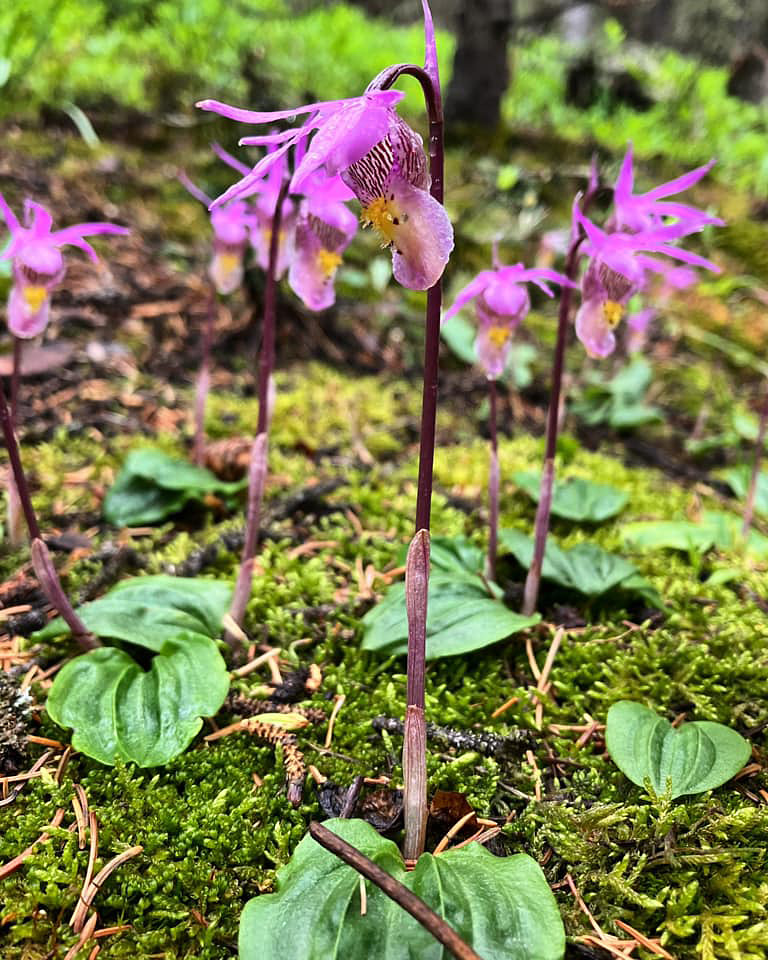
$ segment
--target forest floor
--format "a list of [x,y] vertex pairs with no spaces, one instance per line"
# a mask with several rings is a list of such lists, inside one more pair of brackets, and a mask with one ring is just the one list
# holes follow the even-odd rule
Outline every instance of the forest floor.
[[[637,594],[616,590],[591,598],[544,583],[541,626],[479,652],[431,661],[427,674],[427,720],[458,734],[429,741],[429,789],[460,792],[478,815],[501,826],[489,849],[500,855],[524,850],[539,861],[557,897],[574,959],[611,956],[598,945],[637,939],[634,957],[672,956],[681,960],[757,960],[765,956],[768,705],[768,555],[761,546],[691,552],[629,548],[621,535],[628,524],[648,520],[696,520],[710,509],[740,515],[723,471],[749,461],[768,325],[768,229],[754,216],[751,199],[704,186],[696,200],[718,205],[731,226],[706,240],[725,273],[668,304],[647,345],[652,381],[637,380],[655,414],[636,427],[623,423],[606,375],[575,343],[569,350],[571,409],[559,450],[560,474],[606,484],[628,495],[620,515],[597,525],[555,519],[551,534],[562,547],[588,541],[630,559],[652,590]],[[0,804],[0,865],[48,834],[18,869],[0,877],[0,951],[7,960],[92,957],[93,941],[72,953],[79,937],[68,927],[90,856],[75,830],[74,784],[81,785],[100,826],[95,869],[136,844],[144,851],[113,872],[97,895],[100,958],[235,957],[239,914],[248,898],[268,891],[312,819],[337,814],[355,777],[366,778],[355,813],[397,836],[401,738],[392,722],[405,713],[405,658],[361,651],[361,618],[401,574],[402,550],[412,531],[420,402],[421,298],[380,282],[382,258],[373,241],[341,272],[337,308],[322,316],[309,315],[284,291],[279,302],[277,387],[262,542],[246,623],[253,654],[277,646],[286,699],[309,709],[312,721],[295,739],[312,772],[298,807],[285,798],[286,750],[242,732],[207,742],[205,737],[245,714],[273,677],[268,667],[233,679],[233,695],[186,752],[161,768],[105,767],[76,752],[61,762],[69,735],[44,713],[54,669],[75,650],[66,642],[42,645],[27,640],[51,615],[33,577],[26,550],[0,546],[0,666],[24,683],[32,698],[33,741],[15,761],[20,773],[48,754],[13,803]],[[101,503],[128,452],[145,446],[188,456],[200,334],[207,309],[205,216],[174,182],[179,145],[155,144],[150,165],[135,146],[104,142],[95,155],[60,130],[40,136],[9,127],[0,169],[4,195],[15,208],[27,193],[54,209],[60,222],[116,218],[136,229],[106,246],[101,268],[73,260],[43,348],[30,346],[20,398],[21,436],[37,509],[70,597],[81,604],[136,572],[232,578],[242,542],[243,510],[214,497],[154,527],[116,529],[102,520]],[[754,757],[739,777],[717,790],[671,802],[632,785],[606,755],[603,733],[607,709],[620,698],[640,701],[672,720],[713,720],[730,725],[751,741]],[[448,196],[460,240],[449,291],[483,263],[488,230],[517,228],[516,257],[535,249],[522,227],[525,210],[565,212],[590,156],[586,147],[565,176],[534,161],[534,146],[516,145],[515,161],[525,174],[509,192],[496,187],[498,166],[478,165],[458,149],[449,156]],[[433,515],[433,534],[486,542],[487,433],[483,376],[458,362],[444,346]],[[207,428],[210,441],[234,440],[219,458],[234,472],[256,419],[255,375],[262,279],[249,273],[245,289],[219,310]],[[531,534],[535,508],[512,474],[541,467],[554,310],[537,301],[526,336],[534,348],[530,376],[502,389],[501,526]],[[497,576],[512,609],[519,604],[523,570],[507,555]],[[215,179],[190,138],[190,173]],[[538,676],[558,634],[547,695]],[[436,843],[453,819],[435,811],[430,836]],[[477,735],[481,730],[503,737],[492,750]],[[761,515],[755,531],[768,536],[768,517]],[[606,364],[616,374],[626,358]]]

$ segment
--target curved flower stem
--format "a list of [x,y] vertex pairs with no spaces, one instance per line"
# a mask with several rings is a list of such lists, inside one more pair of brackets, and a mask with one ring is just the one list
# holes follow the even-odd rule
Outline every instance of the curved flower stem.
[[0,425],[11,466],[12,480],[15,484],[22,510],[30,536],[32,564],[46,598],[62,617],[70,628],[74,638],[83,650],[90,650],[99,644],[89,633],[87,629],[75,612],[64,592],[52,561],[42,538],[23,468],[11,414],[6,398],[5,391],[0,380]]
[[[252,445],[245,536],[239,572],[229,613],[237,625],[241,626],[252,587],[252,575],[260,525],[261,507],[267,472],[268,433],[270,417],[270,386],[275,358],[276,267],[278,259],[283,204],[289,188],[289,182],[286,178],[282,184],[277,197],[272,223],[268,266],[264,298],[262,336],[259,363],[258,398],[259,404],[256,436]],[[234,645],[235,639],[231,634],[227,634],[228,641]]]
[[309,833],[315,841],[374,884],[384,893],[412,916],[458,960],[481,960],[478,954],[436,913],[419,897],[350,844],[321,824],[311,821],[309,827]]
[[204,467],[205,459],[205,413],[207,397],[210,389],[211,367],[211,358],[217,310],[216,290],[211,286],[205,323],[203,330],[201,344],[201,359],[196,388],[195,409],[194,461],[197,466]]
[[[406,602],[408,618],[407,693],[403,756],[405,837],[403,850],[406,860],[416,860],[424,850],[427,815],[425,688],[426,636],[429,560],[429,537],[436,428],[442,283],[440,278],[427,292],[424,371],[416,514],[416,533],[409,552],[411,579],[406,573]],[[429,120],[430,193],[439,203],[443,203],[444,158],[443,115],[439,88],[424,68],[411,64],[400,64],[387,69],[375,79],[369,88],[388,89],[401,75],[413,76],[421,84]]]
[[496,574],[496,561],[498,549],[499,503],[500,473],[498,453],[498,437],[497,432],[498,410],[498,400],[496,379],[488,379],[490,412],[489,417],[490,451],[489,478],[489,526],[488,553],[486,567],[486,573],[489,580],[495,580]]
[[760,416],[753,466],[744,509],[742,532],[742,536],[746,538],[749,533],[753,518],[755,501],[765,440],[768,432],[768,381],[765,390],[765,396]]
[[[564,285],[561,289],[557,334],[552,371],[552,383],[548,413],[546,435],[545,456],[535,523],[533,559],[525,582],[522,614],[529,617],[535,611],[538,599],[542,567],[548,531],[555,474],[555,459],[558,431],[566,343],[568,334],[572,288]],[[571,280],[575,280],[583,235],[579,235],[572,240],[566,260],[565,275]],[[585,211],[592,194],[588,193],[583,205]]]

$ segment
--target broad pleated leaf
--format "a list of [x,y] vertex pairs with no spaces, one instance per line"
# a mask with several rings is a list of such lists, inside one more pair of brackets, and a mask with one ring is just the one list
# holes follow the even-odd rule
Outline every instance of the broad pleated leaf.
[[[359,875],[307,835],[299,844],[290,862],[278,872],[277,893],[251,899],[242,913],[239,938],[239,960],[451,960],[451,955],[412,917],[369,882],[365,882],[367,911],[361,916]],[[414,892],[446,920],[485,960],[561,960],[565,947],[564,930],[553,895],[538,864],[524,853],[500,859],[476,844],[435,857],[424,853],[411,873],[406,871],[397,847],[360,820],[331,820],[325,824]]]
[[703,792],[722,785],[740,771],[751,755],[751,745],[735,731],[721,724],[705,721],[685,723],[676,729],[665,719],[641,704],[629,701],[619,701],[610,708],[607,718],[606,745],[613,760],[622,772],[636,785],[644,786],[647,778],[656,794],[664,794],[669,787],[672,798]]

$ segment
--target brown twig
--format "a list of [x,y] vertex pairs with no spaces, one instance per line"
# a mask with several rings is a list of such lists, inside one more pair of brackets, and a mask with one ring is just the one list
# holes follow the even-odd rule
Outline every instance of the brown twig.
[[314,840],[374,884],[418,921],[429,933],[459,960],[482,960],[476,952],[436,913],[419,897],[344,840],[317,822],[310,822],[309,831]]

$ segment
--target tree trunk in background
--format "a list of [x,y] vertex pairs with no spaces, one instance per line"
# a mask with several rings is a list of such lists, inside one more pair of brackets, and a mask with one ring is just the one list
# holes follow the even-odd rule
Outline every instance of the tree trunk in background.
[[457,44],[454,58],[452,78],[446,96],[446,119],[449,123],[494,128],[499,124],[501,101],[509,82],[508,49],[512,25],[514,0],[461,0],[457,10],[456,25]]

